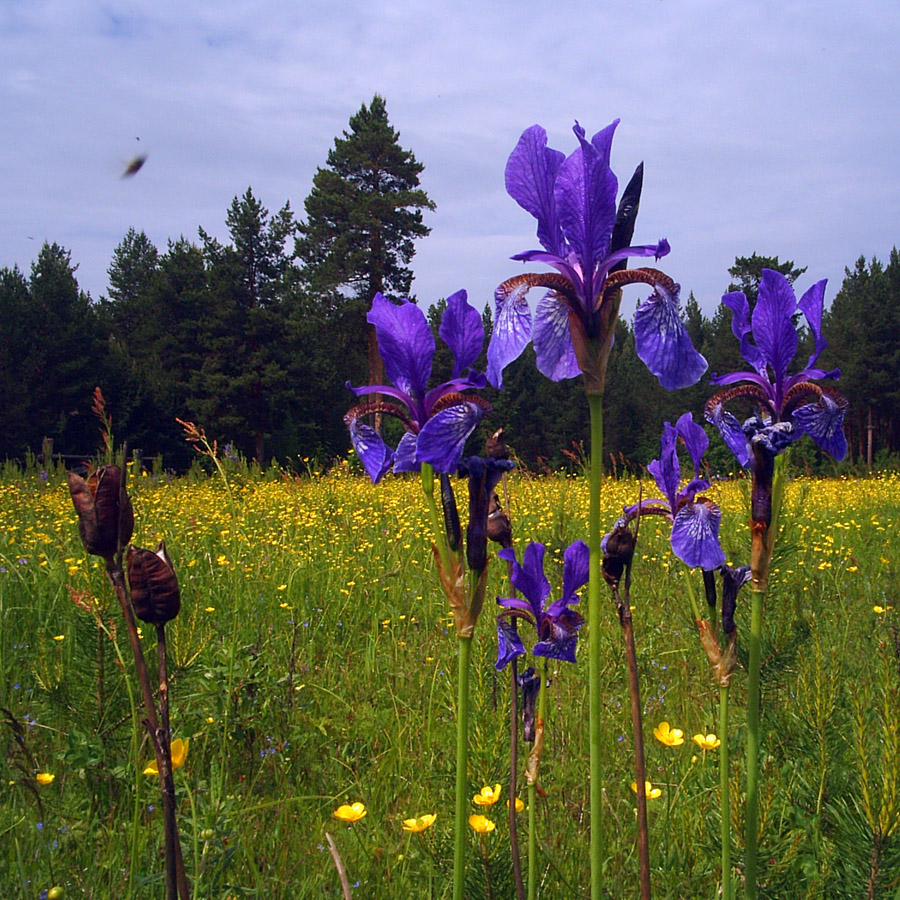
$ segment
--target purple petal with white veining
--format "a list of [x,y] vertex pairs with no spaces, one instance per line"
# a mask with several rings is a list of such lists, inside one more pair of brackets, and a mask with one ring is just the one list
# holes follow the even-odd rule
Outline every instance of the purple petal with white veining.
[[675,555],[690,567],[700,567],[706,570],[712,570],[725,563],[725,555],[719,543],[719,529],[721,518],[721,511],[718,506],[710,501],[686,504],[676,515],[673,524],[671,539],[672,548]]
[[405,432],[398,445],[394,455],[393,471],[396,473],[405,472],[419,472],[421,468],[420,463],[416,461],[417,436],[409,432]]
[[526,296],[530,286],[523,283],[507,293],[500,286],[495,293],[496,317],[487,354],[488,360],[487,377],[489,382],[499,389],[503,389],[502,374],[505,367],[520,355],[531,339],[532,335],[532,319]]
[[542,246],[559,257],[565,254],[562,235],[557,214],[554,187],[558,171],[565,158],[562,152],[548,148],[546,131],[540,125],[535,125],[523,132],[508,160],[505,173],[506,188],[511,197],[538,220],[537,236]]
[[405,300],[397,306],[378,292],[373,300],[372,306],[366,321],[375,326],[379,351],[383,360],[387,376],[396,386],[420,402],[424,397],[430,375],[435,348],[434,338],[423,312],[418,306]]
[[390,469],[393,461],[394,454],[384,442],[379,434],[370,426],[363,423],[357,419],[353,419],[349,424],[351,442],[358,456],[374,484],[378,483],[386,472]]
[[688,333],[679,316],[677,294],[671,295],[661,286],[657,286],[650,298],[639,307],[635,315],[634,331],[637,354],[665,389],[674,390],[695,384],[706,370],[707,364],[703,356],[694,349]]
[[783,382],[797,349],[798,337],[792,318],[797,309],[796,297],[788,279],[782,273],[763,268],[757,302],[751,318],[754,338],[757,346],[772,369],[773,375],[772,382],[777,386]]
[[440,336],[453,353],[454,363],[452,378],[456,380],[466,368],[471,367],[477,359],[483,346],[484,330],[481,316],[467,301],[467,294],[465,290],[461,290],[448,297],[447,307],[443,315],[439,331]]
[[712,404],[706,419],[717,428],[725,443],[742,466],[747,466],[750,460],[750,450],[747,438],[740,423],[733,414],[725,410],[722,402]]
[[463,455],[465,442],[484,415],[483,407],[469,402],[464,402],[443,409],[428,420],[419,433],[416,452],[416,461],[429,463],[437,471],[443,473],[455,472]]
[[569,308],[564,299],[550,290],[538,301],[532,328],[532,338],[536,355],[536,366],[542,374],[554,381],[575,377],[580,373],[572,342],[569,325]]
[[847,442],[842,428],[845,409],[827,394],[823,394],[819,402],[802,406],[793,413],[792,419],[797,428],[810,436],[828,453],[840,461],[845,457],[847,450]]

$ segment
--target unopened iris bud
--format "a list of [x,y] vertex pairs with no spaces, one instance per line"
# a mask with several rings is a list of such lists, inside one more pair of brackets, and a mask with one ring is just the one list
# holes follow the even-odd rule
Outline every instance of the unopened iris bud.
[[487,527],[487,538],[505,548],[510,548],[512,544],[511,527],[509,518],[501,506],[498,495],[494,492],[491,497],[488,514]]
[[526,742],[533,742],[535,738],[535,709],[540,687],[540,677],[536,675],[533,667],[529,667],[526,671],[517,676],[518,683],[522,690],[522,703],[523,737]]
[[484,570],[487,564],[487,524],[490,499],[504,472],[511,470],[514,466],[513,461],[476,457],[471,457],[460,462],[459,475],[468,476],[469,488],[469,521],[467,526],[466,543],[467,562],[470,570],[480,572]]
[[68,480],[71,497],[78,517],[79,530],[84,546],[88,553],[110,559],[130,541],[134,527],[133,509],[123,483],[121,469],[114,465],[107,465],[98,469],[86,479],[74,473],[69,473]]
[[714,610],[716,606],[717,600],[715,577],[714,571],[710,571],[703,569],[703,577],[706,600],[710,609]]
[[631,565],[636,543],[636,538],[624,520],[618,520],[612,532],[606,539],[602,564],[602,569],[605,580],[612,586],[616,586],[620,580],[625,569]]
[[455,497],[449,475],[441,473],[440,478],[441,500],[449,548],[454,553],[459,550],[461,543],[461,529]]
[[133,606],[138,617],[145,622],[158,625],[164,624],[177,616],[181,605],[179,588],[176,574],[166,550],[164,541],[160,541],[156,552],[141,548],[130,547],[127,556],[127,571]]

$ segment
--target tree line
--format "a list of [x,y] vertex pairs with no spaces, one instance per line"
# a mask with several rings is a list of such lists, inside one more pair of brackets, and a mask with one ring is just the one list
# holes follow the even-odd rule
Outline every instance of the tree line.
[[[377,96],[355,114],[316,174],[299,223],[288,203],[272,215],[248,187],[225,211],[229,240],[223,244],[199,227],[196,242],[182,236],[158,249],[141,230],[130,229],[112,255],[108,293],[95,302],[79,288],[70,252],[56,243],[44,243],[27,277],[16,266],[0,268],[0,390],[0,457],[22,459],[50,436],[59,450],[91,456],[98,444],[99,424],[90,414],[94,386],[102,387],[117,436],[176,470],[188,466],[191,455],[175,417],[203,424],[207,433],[261,463],[316,458],[322,463],[346,453],[350,443],[341,417],[354,401],[344,384],[381,383],[380,361],[365,315],[376,290],[393,297],[409,296],[415,240],[429,234],[422,213],[435,207],[418,183],[423,168],[389,124],[384,100]],[[887,263],[861,258],[848,270],[823,324],[830,343],[819,364],[844,372],[838,386],[851,402],[845,425],[854,461],[866,464],[900,453],[900,255],[895,247]],[[584,392],[570,382],[553,383],[537,372],[530,347],[505,373],[506,391],[484,391],[494,410],[484,423],[482,437],[501,426],[520,460],[532,470],[580,466],[588,417]],[[630,325],[620,320],[610,361],[604,409],[605,444],[611,469],[636,469],[657,455],[662,424],[689,409],[699,418],[711,390],[707,382],[674,394],[661,389],[637,357]],[[693,342],[718,374],[746,367],[731,329],[731,313],[721,304],[709,318],[690,294],[682,307]],[[735,259],[726,289],[745,291],[753,305],[763,268],[776,268],[794,282],[806,269],[756,254]],[[436,334],[444,304],[440,300],[427,311],[436,336],[435,379],[449,379],[452,361]],[[812,445],[802,442],[794,454],[813,469],[826,465]],[[727,451],[713,440],[712,464],[724,470],[731,466]],[[488,335],[492,320],[490,304],[483,314]]]

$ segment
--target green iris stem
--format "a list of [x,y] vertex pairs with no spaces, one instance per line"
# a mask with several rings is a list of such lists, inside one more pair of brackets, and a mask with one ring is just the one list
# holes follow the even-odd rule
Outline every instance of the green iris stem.
[[720,744],[719,768],[720,784],[721,836],[722,896],[722,900],[732,900],[733,895],[730,836],[731,826],[729,784],[728,723],[728,709],[729,687],[725,685],[719,685],[719,721],[718,725]]
[[691,569],[686,566],[683,568],[686,591],[691,607],[693,616],[698,624],[698,626],[702,617],[701,613],[691,579]]
[[751,615],[749,645],[746,765],[745,851],[745,900],[758,900],[759,789],[760,717],[760,677],[763,611],[768,592],[769,567],[777,533],[777,527],[783,501],[787,462],[787,452],[776,458],[771,489],[771,519],[767,526],[762,523],[753,523],[759,530],[754,532],[751,564],[753,569],[751,586]]
[[420,476],[433,534],[434,544],[437,549],[441,564],[445,572],[449,572],[449,552],[441,517],[438,511],[435,499],[435,480],[433,467],[427,463],[422,463]]
[[[528,822],[529,826],[528,847],[528,900],[535,900],[536,896],[538,879],[537,872],[537,838],[536,817],[537,781],[538,765],[534,769],[534,779],[528,786]],[[546,708],[548,660],[545,656],[540,663],[540,682],[537,705],[536,724],[536,729],[541,729],[545,745],[547,735]],[[514,798],[509,802],[514,806]]]
[[590,493],[589,516],[589,583],[588,588],[589,718],[590,825],[590,846],[591,900],[602,900],[603,832],[601,823],[603,796],[601,725],[602,700],[601,689],[601,657],[600,620],[602,581],[601,517],[600,504],[602,480],[603,427],[602,394],[588,393],[590,416]]
[[466,848],[467,774],[467,730],[469,699],[469,664],[472,638],[460,636],[458,640],[458,684],[456,770],[454,857],[453,878],[453,900],[464,900]]

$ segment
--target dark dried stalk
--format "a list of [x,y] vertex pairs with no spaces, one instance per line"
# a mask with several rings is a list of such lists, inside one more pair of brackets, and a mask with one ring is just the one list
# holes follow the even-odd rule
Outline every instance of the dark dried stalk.
[[331,855],[340,880],[344,900],[352,900],[351,889],[345,868],[333,838],[330,833],[325,832],[325,836],[329,846],[329,850]]

